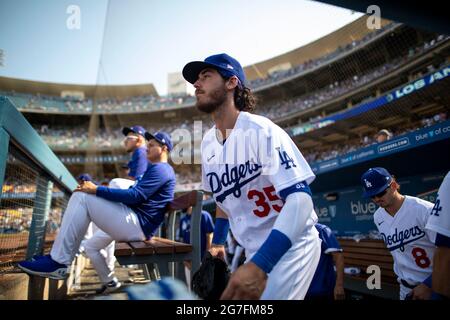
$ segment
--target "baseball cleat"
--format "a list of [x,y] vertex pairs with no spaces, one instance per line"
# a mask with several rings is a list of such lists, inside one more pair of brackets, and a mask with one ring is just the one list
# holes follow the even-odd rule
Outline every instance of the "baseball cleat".
[[49,256],[44,256],[40,257],[36,260],[30,261],[23,261],[18,264],[19,268],[28,274],[49,278],[57,280],[63,280],[67,278],[69,274],[68,271],[68,267],[55,261]]
[[117,280],[115,279],[105,284],[103,284],[101,288],[96,290],[96,293],[99,294],[107,294],[112,292],[120,288],[121,287],[121,283]]

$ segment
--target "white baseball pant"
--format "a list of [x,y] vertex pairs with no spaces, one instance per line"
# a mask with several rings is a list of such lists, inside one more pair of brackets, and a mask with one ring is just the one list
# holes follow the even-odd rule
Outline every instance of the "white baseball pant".
[[239,266],[240,257],[244,251],[244,248],[239,245],[236,245],[234,252],[233,258],[231,264],[230,270],[232,273],[236,271]]
[[[104,233],[108,235],[108,239],[103,236],[103,246],[99,247],[99,251],[104,248],[114,240],[121,241],[140,241],[145,239],[145,236],[140,225],[137,215],[134,211],[122,203],[109,201],[105,199],[81,192],[74,192],[70,198],[62,222],[60,230],[56,238],[50,254],[53,260],[69,266],[74,258],[80,246],[80,244],[88,228],[90,222],[94,222]],[[101,266],[107,275],[110,274],[105,258],[97,260],[102,262]]]
[[400,289],[399,296],[400,300],[405,300],[409,293],[411,293],[412,289],[407,287],[402,284],[399,285]]
[[[91,237],[86,240],[82,241],[82,245],[88,258],[90,259],[102,283],[107,283],[114,279],[114,272],[116,259],[114,255],[115,247],[115,241],[106,233],[94,224],[92,224],[93,234]],[[110,181],[109,188],[123,189],[127,189],[136,183],[135,181],[127,179],[115,178]]]

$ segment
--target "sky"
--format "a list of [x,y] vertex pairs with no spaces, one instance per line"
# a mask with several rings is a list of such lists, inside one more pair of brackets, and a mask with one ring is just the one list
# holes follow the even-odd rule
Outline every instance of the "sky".
[[167,73],[180,72],[188,61],[203,60],[209,55],[225,52],[234,57],[244,66],[277,56],[311,42],[359,18],[363,14],[313,1],[298,0],[95,0],[0,0],[0,48],[3,52],[3,64],[0,68],[0,76],[49,82],[100,85],[153,83],[161,96],[167,94]]

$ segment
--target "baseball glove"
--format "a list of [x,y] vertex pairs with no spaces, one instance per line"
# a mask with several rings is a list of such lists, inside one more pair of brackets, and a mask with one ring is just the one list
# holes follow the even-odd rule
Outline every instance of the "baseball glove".
[[225,289],[228,283],[230,276],[230,271],[226,263],[221,259],[213,256],[207,251],[204,257],[198,271],[194,273],[192,281],[192,291],[204,300],[218,300]]

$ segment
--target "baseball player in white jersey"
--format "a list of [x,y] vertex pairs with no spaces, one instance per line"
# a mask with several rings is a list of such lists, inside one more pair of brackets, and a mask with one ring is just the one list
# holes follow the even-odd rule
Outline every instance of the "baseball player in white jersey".
[[450,262],[450,172],[448,172],[443,181],[438,191],[437,199],[433,208],[430,213],[430,216],[426,228],[437,233],[435,243],[437,247],[434,257],[433,266],[432,287],[434,291],[449,298],[450,298],[450,274],[449,270]]
[[314,225],[317,220],[313,207],[309,185],[316,177],[289,135],[267,118],[249,113],[256,102],[250,91],[245,85],[245,75],[238,61],[226,54],[217,54],[200,61],[188,63],[183,70],[183,77],[196,87],[197,109],[211,115],[216,125],[207,132],[202,142],[202,180],[204,190],[212,193],[217,205],[215,228],[211,253],[220,257],[224,256],[224,244],[230,227],[237,241],[245,248],[247,262],[234,272],[221,298],[226,299],[303,299],[314,275],[320,256],[320,241]]
[[371,168],[362,175],[361,182],[364,188],[364,196],[372,199],[379,207],[374,214],[374,222],[394,260],[394,270],[400,284],[400,299],[430,299],[432,294],[431,287],[432,264],[435,251],[434,241],[437,233],[425,229],[433,203],[414,197],[400,194],[399,190],[400,186],[392,175],[382,167]]

